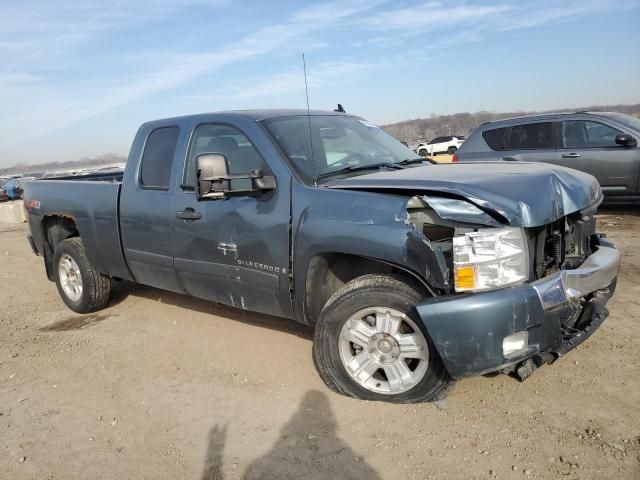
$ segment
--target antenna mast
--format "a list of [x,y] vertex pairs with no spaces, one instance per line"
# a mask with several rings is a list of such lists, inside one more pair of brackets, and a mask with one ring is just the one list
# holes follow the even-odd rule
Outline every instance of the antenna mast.
[[317,181],[315,165],[315,161],[313,149],[313,142],[310,115],[309,98],[307,77],[305,55],[303,51],[302,56],[303,65],[305,88],[306,99],[307,115],[308,121],[309,135],[311,154],[311,159],[313,174],[314,182],[314,186],[317,186]]

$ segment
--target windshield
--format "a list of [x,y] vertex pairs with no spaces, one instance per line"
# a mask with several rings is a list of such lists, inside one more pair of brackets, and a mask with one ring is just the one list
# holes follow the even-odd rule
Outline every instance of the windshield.
[[328,116],[304,116],[286,117],[263,121],[264,125],[287,156],[293,167],[305,181],[314,181],[320,178],[330,178],[332,172],[348,175],[367,173],[366,167],[370,165],[372,169],[384,164],[390,164],[416,158],[415,153],[381,129],[355,117],[326,115]]

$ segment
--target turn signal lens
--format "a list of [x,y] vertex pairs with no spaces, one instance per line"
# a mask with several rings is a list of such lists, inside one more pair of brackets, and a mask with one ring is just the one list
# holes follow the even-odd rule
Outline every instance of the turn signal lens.
[[455,283],[458,289],[474,289],[475,285],[475,271],[474,267],[468,266],[462,267],[455,267]]

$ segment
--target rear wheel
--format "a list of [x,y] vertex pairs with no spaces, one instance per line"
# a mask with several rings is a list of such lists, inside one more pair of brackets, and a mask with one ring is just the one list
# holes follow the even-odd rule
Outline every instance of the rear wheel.
[[59,293],[66,305],[72,310],[78,313],[88,313],[104,307],[109,301],[111,289],[111,281],[110,277],[97,272],[91,264],[86,255],[81,239],[75,237],[61,241],[56,247],[53,259],[53,265],[56,283]]
[[447,149],[447,153],[450,155],[452,155],[456,153],[457,152],[457,148],[453,146]]
[[320,376],[330,388],[337,392],[360,399],[385,401],[396,403],[412,403],[431,400],[448,384],[448,376],[438,355],[425,332],[414,306],[426,297],[420,287],[399,277],[382,275],[366,275],[350,282],[332,296],[323,309],[317,321],[314,344],[314,357]]

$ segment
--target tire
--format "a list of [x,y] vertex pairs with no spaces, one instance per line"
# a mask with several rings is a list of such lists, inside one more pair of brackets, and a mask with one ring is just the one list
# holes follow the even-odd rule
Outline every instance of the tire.
[[418,151],[418,155],[422,157],[427,157],[428,155],[428,153],[426,149],[421,149]]
[[[414,306],[427,297],[420,286],[401,277],[388,275],[365,275],[351,281],[331,296],[321,312],[316,324],[313,350],[314,362],[321,378],[330,389],[341,394],[364,400],[383,401],[393,403],[413,403],[438,400],[438,394],[446,388],[450,379],[439,356],[425,330]],[[352,333],[363,328],[370,334],[374,332],[379,324],[387,325],[392,332],[399,314],[402,318],[398,333],[388,335],[380,333],[370,336],[359,337],[358,341],[369,346],[362,347],[350,341]],[[427,359],[407,358],[397,348],[414,348],[404,345],[408,338],[417,346],[409,355],[422,356]],[[353,372],[354,361],[358,365],[366,365],[359,374]],[[383,345],[384,339],[393,346]],[[399,362],[403,362],[406,367],[400,368]],[[367,321],[374,324],[367,327]]]
[[[60,242],[55,249],[52,266],[55,276],[55,281],[60,295],[65,304],[72,310],[82,314],[92,312],[106,306],[110,299],[111,287],[111,278],[96,271],[87,257],[80,237],[73,237]],[[77,279],[79,276],[79,289]]]
[[457,148],[452,146],[447,149],[447,153],[450,155],[452,155],[456,153],[457,152]]

